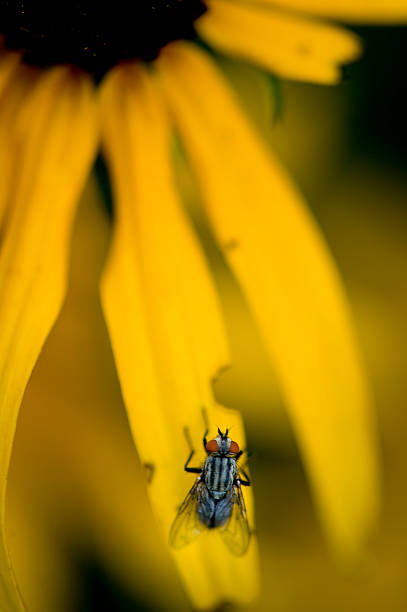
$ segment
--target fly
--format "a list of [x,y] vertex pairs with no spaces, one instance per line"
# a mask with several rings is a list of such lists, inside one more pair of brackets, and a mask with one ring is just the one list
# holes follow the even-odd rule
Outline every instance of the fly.
[[[203,530],[216,528],[229,550],[238,557],[244,555],[249,547],[250,533],[244,499],[242,493],[241,486],[250,486],[251,483],[248,476],[242,467],[238,468],[237,463],[244,451],[240,450],[238,444],[228,436],[228,428],[224,434],[218,429],[218,435],[215,439],[207,441],[206,437],[208,430],[204,433],[203,442],[207,456],[203,468],[188,467],[194,453],[193,447],[184,466],[186,472],[200,474],[179,509],[170,531],[170,543],[176,549],[181,549],[195,539]],[[240,471],[245,478],[241,478]]]

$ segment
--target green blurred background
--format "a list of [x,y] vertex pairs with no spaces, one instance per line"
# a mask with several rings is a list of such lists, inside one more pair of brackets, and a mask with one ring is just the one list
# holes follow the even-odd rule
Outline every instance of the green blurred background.
[[[333,87],[286,83],[279,84],[277,109],[272,81],[252,68],[224,59],[222,63],[258,128],[278,154],[305,195],[325,235],[341,271],[354,314],[362,349],[376,398],[383,462],[383,509],[380,527],[365,565],[345,574],[336,564],[323,539],[302,467],[263,347],[237,288],[221,265],[215,270],[226,310],[235,363],[217,384],[216,392],[221,402],[244,410],[250,448],[255,452],[250,466],[254,483],[263,581],[260,599],[249,608],[254,611],[313,612],[407,610],[407,520],[407,417],[404,399],[407,395],[407,295],[406,272],[407,242],[406,107],[407,38],[405,28],[358,28],[365,43],[364,59],[346,70],[343,84]],[[57,324],[49,338],[31,380],[20,414],[9,479],[8,535],[17,575],[31,612],[161,611],[190,609],[159,530],[151,515],[146,495],[143,470],[132,443],[98,299],[98,281],[110,238],[110,221],[96,180],[92,176],[85,190],[75,228],[69,297]]]

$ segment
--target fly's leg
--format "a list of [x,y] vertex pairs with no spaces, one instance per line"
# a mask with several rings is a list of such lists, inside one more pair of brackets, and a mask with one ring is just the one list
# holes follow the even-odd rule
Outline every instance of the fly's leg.
[[193,467],[188,467],[188,465],[193,456],[195,451],[193,450],[192,450],[184,466],[184,470],[189,473],[195,473],[200,474],[202,473],[202,469],[201,468]]
[[190,448],[190,453],[184,465],[184,470],[189,473],[194,473],[201,474],[202,470],[201,468],[189,467],[188,466],[188,465],[192,458],[195,452],[193,448],[189,432],[189,430],[186,426],[184,429],[184,433],[187,440],[187,442]]
[[251,486],[251,481],[249,480],[244,480],[240,478],[239,479],[235,479],[234,485],[241,486]]
[[241,473],[242,473],[246,480],[245,480],[241,478],[235,479],[236,481],[238,480],[240,485],[247,486],[251,486],[251,481],[247,473],[244,469],[243,467],[239,467]]
[[235,457],[235,461],[237,461],[245,452],[247,457],[247,458],[244,464],[244,466],[239,466],[242,471],[243,469],[243,467],[247,465],[248,461],[252,455],[253,454],[251,451],[247,451],[245,448],[244,450],[240,450],[236,455]]
[[248,462],[251,456],[252,458],[253,454],[251,451],[248,451],[245,449],[241,450],[237,454],[235,458],[236,460],[240,458],[245,452],[246,454],[246,460],[244,464],[244,466],[247,465]]
[[237,454],[236,458],[238,458],[244,453],[246,453],[247,457],[247,459],[243,466],[239,466],[239,469],[241,473],[242,473],[246,480],[240,478],[240,484],[244,486],[251,486],[251,481],[245,469],[244,468],[247,464],[249,459],[252,454],[251,452],[246,450],[242,450]]
[[209,453],[208,452],[206,449],[207,439],[206,437],[209,431],[209,424],[207,412],[205,408],[202,408],[202,414],[206,429],[205,428],[205,432],[203,436],[203,444],[205,452]]

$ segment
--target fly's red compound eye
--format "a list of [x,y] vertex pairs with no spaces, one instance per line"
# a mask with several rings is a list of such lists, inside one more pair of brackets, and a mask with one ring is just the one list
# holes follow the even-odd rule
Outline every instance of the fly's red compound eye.
[[207,442],[206,446],[206,450],[209,452],[217,452],[218,450],[218,444],[216,440],[214,439]]
[[238,445],[235,441],[231,441],[229,452],[233,454],[235,454],[239,453],[239,449],[240,450]]

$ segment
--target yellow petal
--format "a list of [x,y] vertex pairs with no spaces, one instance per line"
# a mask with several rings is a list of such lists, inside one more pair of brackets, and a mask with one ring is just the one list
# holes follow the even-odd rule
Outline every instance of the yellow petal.
[[377,502],[376,442],[372,426],[370,400],[340,279],[322,237],[299,195],[276,160],[256,137],[223,80],[204,53],[184,42],[169,46],[157,62],[166,95],[179,129],[208,214],[219,243],[248,300],[261,328],[277,373],[326,530],[337,550],[345,555],[356,554],[375,518]]
[[[7,190],[7,186],[13,193],[14,185],[11,179],[20,158],[20,145],[18,134],[17,123],[15,119],[17,110],[19,109],[41,74],[39,70],[15,62],[11,59],[7,64],[8,71],[7,78],[3,80],[3,87],[0,86],[0,142],[7,142],[8,146],[0,146],[0,169],[3,187],[0,191],[0,228],[8,208],[13,202]],[[0,78],[4,75],[4,71]]]
[[[0,606],[5,612],[23,609],[9,562],[4,532],[6,483],[8,467],[18,410],[27,382],[45,339],[59,311],[65,292],[70,230],[74,211],[85,178],[94,156],[96,128],[91,96],[92,90],[88,79],[73,76],[66,69],[55,69],[46,73],[15,113],[10,130],[15,151],[15,165],[5,186],[9,199],[6,216],[2,225],[2,241],[0,253],[0,377],[2,382],[0,400],[0,496]],[[9,147],[9,141],[1,139],[1,148]]]
[[[189,450],[183,433],[184,427],[188,427],[198,452],[196,459],[198,466],[202,456],[201,441],[204,428],[202,408],[206,407],[212,428],[234,426],[238,442],[243,445],[243,429],[238,414],[215,406],[210,381],[227,360],[224,335],[213,287],[199,246],[177,198],[170,167],[170,130],[159,97],[159,92],[143,67],[136,65],[127,65],[113,71],[103,86],[101,101],[105,149],[112,175],[117,213],[113,243],[102,287],[102,299],[124,398],[136,446],[142,459],[153,470],[149,492],[153,508],[163,528],[166,541],[177,509],[195,478],[182,472]],[[232,557],[213,534],[204,534],[183,550],[173,554],[195,608],[210,608],[225,600],[248,602],[256,590],[256,549],[254,539],[247,555],[240,559]],[[246,496],[252,521],[252,505],[250,491]],[[216,555],[210,553],[216,546]]]
[[0,95],[2,91],[11,75],[18,64],[20,57],[18,53],[10,52],[3,53],[0,57]]
[[268,5],[273,8],[278,5],[284,8],[292,9],[319,16],[326,17],[352,23],[405,23],[407,19],[407,4],[405,0],[297,0],[246,0],[247,3]]
[[200,35],[212,45],[223,52],[255,62],[278,76],[320,83],[335,83],[341,78],[340,65],[358,58],[360,50],[358,39],[354,34],[339,27],[321,23],[310,19],[262,6],[231,2],[227,0],[210,0],[208,10],[195,24]]

